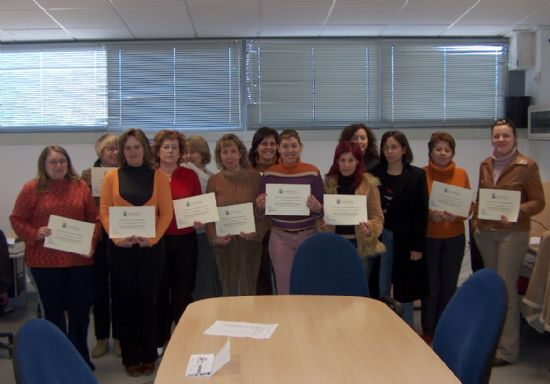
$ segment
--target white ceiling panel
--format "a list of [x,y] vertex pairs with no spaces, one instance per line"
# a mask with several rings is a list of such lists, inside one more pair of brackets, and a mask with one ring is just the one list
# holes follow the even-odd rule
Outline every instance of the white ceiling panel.
[[206,6],[210,7],[223,8],[229,6],[252,7],[259,7],[262,2],[261,0],[183,0],[189,7]]
[[[292,6],[296,5],[317,6],[331,6],[334,0],[264,0],[260,3],[265,6]],[[201,1],[197,0],[195,1]],[[335,0],[338,1],[340,0]]]
[[37,0],[37,3],[42,7],[46,9],[87,9],[108,8],[112,8],[112,7],[108,0]]
[[448,25],[390,25],[382,32],[381,36],[410,36],[413,29],[416,36],[439,36],[445,29]]
[[196,6],[192,7],[188,7],[193,21],[196,25],[246,25],[252,23],[257,23],[259,20],[259,7],[246,7],[236,6],[232,7],[224,6],[220,7],[206,6]]
[[21,11],[0,11],[0,29],[22,29],[20,30],[29,29],[56,28],[60,27],[48,15],[41,11],[27,10],[23,10]]
[[339,6],[338,3],[332,12],[327,24],[355,24],[353,25],[362,24],[387,24],[393,22],[398,17],[401,7],[399,6]]
[[164,7],[170,7],[185,6],[186,0],[109,0],[115,8],[141,8]]
[[0,11],[5,10],[36,10],[40,8],[31,0],[1,0],[0,3]]
[[195,28],[197,32],[197,37],[202,38],[209,38],[224,37],[222,38],[230,37],[258,37],[259,26],[250,24],[245,26],[227,25],[221,25],[215,26],[207,25],[209,26],[196,25]]
[[72,36],[66,33],[63,29],[58,28],[56,29],[34,29],[12,30],[7,31],[8,34],[13,37],[14,41],[22,42],[31,40],[34,41],[52,41],[69,40],[73,40]]
[[73,9],[69,10],[52,10],[48,12],[62,25],[66,28],[84,28],[105,27],[109,28],[116,27],[122,27],[125,25],[113,9],[100,9],[78,10]]
[[525,18],[518,23],[519,25],[523,24],[524,25],[526,24],[535,26],[540,25],[550,25],[550,7],[546,7],[529,16]]
[[135,38],[126,27],[122,27],[120,28],[100,28],[96,29],[92,28],[71,28],[67,31],[75,38],[79,40],[113,40],[115,39],[120,40],[133,39]]
[[488,24],[512,24],[520,21],[534,12],[538,11],[538,7],[528,6],[524,7],[500,6],[496,7],[482,6],[481,5],[475,7],[462,18],[459,22],[461,24],[475,24],[479,25]]
[[276,6],[263,6],[261,14],[261,20],[262,24],[269,25],[273,24],[276,25],[308,24],[312,25],[317,24],[323,24],[327,17],[330,7],[326,6],[290,6],[286,7]]
[[118,10],[120,16],[128,26],[132,27],[139,26],[155,27],[160,28],[165,28],[169,26],[173,26],[184,25],[191,26],[191,21],[189,18],[185,7],[168,7],[166,8],[126,8]]
[[[451,28],[445,31],[441,36],[492,36],[501,35],[507,32],[508,25],[496,25],[498,24],[490,25],[475,25],[475,28],[471,28],[471,26],[461,25],[456,24]],[[475,33],[472,32],[475,31]]]
[[260,30],[260,37],[289,37],[293,36],[300,37],[312,37],[319,36],[322,30],[322,25],[263,25]]
[[[432,6],[455,7],[459,7],[457,6],[468,8],[475,4],[477,0],[408,0],[407,5],[410,6],[414,6],[421,5],[425,6],[429,5]],[[485,0],[482,1],[485,3]],[[542,1],[548,1],[544,0]]]
[[387,26],[386,24],[380,25],[375,25],[369,24],[371,25],[326,25],[322,32],[320,36],[379,36]]
[[435,5],[431,6],[423,6],[408,6],[402,9],[398,16],[394,21],[395,24],[404,24],[411,25],[418,24],[422,25],[427,24],[450,24],[467,11],[467,8],[463,7],[447,7]]
[[[349,5],[358,6],[384,5],[389,6],[396,6],[400,7],[406,5],[410,0],[336,0],[336,6],[345,6]],[[448,0],[441,0],[444,1]]]

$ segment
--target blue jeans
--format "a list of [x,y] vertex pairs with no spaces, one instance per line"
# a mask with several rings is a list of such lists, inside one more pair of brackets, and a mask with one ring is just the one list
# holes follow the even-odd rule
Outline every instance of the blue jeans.
[[390,297],[391,295],[392,276],[393,268],[393,231],[387,229],[383,229],[382,236],[382,241],[386,248],[386,252],[380,256],[379,288],[380,292],[380,297]]

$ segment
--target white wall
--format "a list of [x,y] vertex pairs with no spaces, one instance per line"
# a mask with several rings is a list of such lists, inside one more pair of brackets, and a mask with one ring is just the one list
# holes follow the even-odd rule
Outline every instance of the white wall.
[[[78,172],[91,166],[96,157],[93,145],[101,133],[74,133],[70,134],[0,134],[0,178],[2,185],[0,189],[0,226],[6,233],[10,233],[9,217],[18,193],[25,182],[34,177],[38,155],[45,145],[54,143],[63,145],[68,151]],[[488,155],[491,149],[488,128],[483,130],[463,129],[448,130],[457,140],[456,163],[467,170],[473,187],[477,187],[478,169],[480,161]],[[339,131],[308,131],[300,133],[304,144],[303,160],[317,165],[322,173],[326,173],[331,163]],[[520,150],[538,162],[543,180],[550,180],[550,145],[550,141],[527,141],[524,129],[520,131]],[[412,129],[405,131],[410,141],[415,157],[415,165],[424,166],[427,162],[427,143],[433,130],[425,129]],[[211,133],[205,136],[213,150],[216,139],[223,133]],[[252,137],[252,133],[247,132],[240,135],[248,147]],[[378,139],[382,136],[383,131],[374,131]],[[216,167],[213,162],[209,168],[215,171]]]

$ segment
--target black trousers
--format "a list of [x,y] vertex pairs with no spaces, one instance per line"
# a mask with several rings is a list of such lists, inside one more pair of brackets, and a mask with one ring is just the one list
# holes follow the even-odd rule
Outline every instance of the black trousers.
[[95,335],[98,340],[103,339],[109,339],[112,325],[112,334],[114,339],[118,339],[118,321],[116,312],[111,310],[111,267],[108,255],[108,249],[110,240],[105,232],[102,230],[102,239],[98,243],[94,258],[95,262],[93,268],[93,305],[94,325]]
[[[89,352],[87,344],[87,338],[89,322],[89,315],[92,302],[92,266],[75,266],[77,267],[53,268],[31,268],[31,273],[36,284],[41,301],[43,305],[45,318],[54,324],[67,335],[69,339],[79,352],[86,362],[90,362]],[[64,311],[68,313],[67,319]]]
[[165,247],[165,257],[160,279],[158,293],[157,346],[162,347],[168,342],[171,332],[172,323],[177,323],[186,308],[192,301],[192,293],[195,286],[197,266],[198,251],[197,236],[194,230],[192,233],[181,235],[164,235]]
[[109,249],[109,255],[112,265],[112,277],[113,309],[118,315],[119,337],[122,353],[122,361],[125,366],[136,365],[142,363],[154,363],[157,357],[156,345],[157,293],[164,255],[164,243],[162,239],[155,246],[140,248],[137,244],[130,248],[118,247],[111,243]]
[[269,244],[270,230],[264,237],[262,243],[262,252],[259,271],[258,275],[257,286],[257,295],[273,295],[273,282],[272,263],[269,254]]

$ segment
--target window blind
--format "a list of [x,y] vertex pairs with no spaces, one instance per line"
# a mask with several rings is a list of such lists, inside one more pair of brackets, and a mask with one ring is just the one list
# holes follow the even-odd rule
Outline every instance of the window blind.
[[0,127],[2,131],[66,130],[105,129],[107,120],[106,87],[106,61],[104,48],[100,45],[80,45],[68,44],[62,45],[31,44],[27,45],[6,45],[0,49]]
[[242,42],[233,40],[223,40],[206,41],[180,41],[107,44],[108,60],[109,106],[109,127],[113,129],[141,128],[146,130],[173,129],[238,129],[242,128],[241,85],[241,76]]

